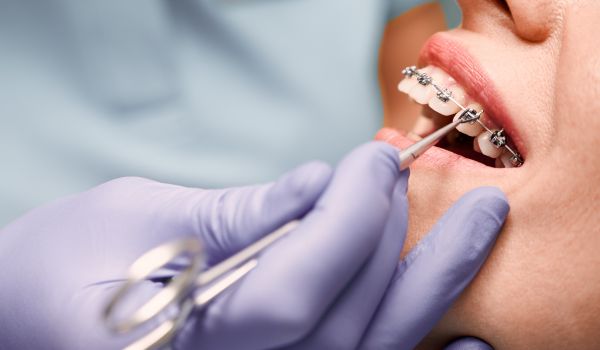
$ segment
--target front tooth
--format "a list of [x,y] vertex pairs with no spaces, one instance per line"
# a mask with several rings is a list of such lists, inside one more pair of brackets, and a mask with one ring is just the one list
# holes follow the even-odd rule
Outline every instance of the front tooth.
[[[435,111],[443,115],[449,115],[457,113],[461,109],[455,102],[449,100],[449,101],[444,102],[437,97],[435,93],[429,101],[429,107]],[[457,102],[461,105],[464,105],[466,100],[466,94],[463,88],[458,85],[453,85],[447,88],[451,93],[451,97]]]
[[431,74],[433,82],[437,84],[439,86],[445,87],[446,86],[453,85],[454,81],[450,76],[441,69],[439,68],[434,68]]
[[428,86],[424,86],[418,83],[411,88],[411,89],[409,93],[409,96],[418,103],[421,104],[427,104],[428,102],[434,94],[433,88],[429,85]]
[[409,94],[410,90],[417,84],[418,84],[415,77],[411,78],[405,77],[398,85],[398,87],[397,87],[399,91],[404,93]]
[[490,136],[489,132],[485,131],[477,135],[476,141],[478,144],[480,151],[485,155],[492,158],[497,158],[502,154],[502,149],[495,146],[489,140]]
[[[412,87],[409,92],[409,96],[419,104],[427,104],[431,97],[434,93],[433,89],[431,85],[423,85],[419,83],[415,83]],[[430,76],[433,68],[429,66],[422,69],[421,72]],[[412,78],[417,82],[417,77]]]
[[[456,128],[461,133],[474,137],[480,134],[484,130],[480,123],[473,121],[469,123],[463,123],[459,124]],[[472,103],[465,107],[468,109],[473,109],[478,112],[479,112],[483,109],[481,105],[476,103]],[[459,119],[463,111],[462,110],[457,113],[453,119],[455,121]]]

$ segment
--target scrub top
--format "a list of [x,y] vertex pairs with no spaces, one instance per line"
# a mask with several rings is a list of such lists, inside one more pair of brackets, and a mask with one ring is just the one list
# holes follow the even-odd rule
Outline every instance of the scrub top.
[[385,22],[422,1],[378,0],[4,0],[0,1],[0,161],[0,227],[27,210],[54,198],[83,190],[120,176],[139,176],[181,185],[212,188],[268,181],[304,161],[319,159],[333,163],[355,146],[371,139],[380,125],[382,112],[377,79],[377,53]]

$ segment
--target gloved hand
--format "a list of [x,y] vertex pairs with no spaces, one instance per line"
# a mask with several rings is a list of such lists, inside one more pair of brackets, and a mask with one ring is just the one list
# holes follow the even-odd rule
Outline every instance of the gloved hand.
[[[163,243],[192,235],[202,240],[211,261],[215,263],[290,220],[301,217],[311,208],[329,182],[332,172],[329,166],[322,163],[310,163],[285,175],[275,183],[267,185],[219,190],[203,190],[164,184],[141,178],[123,178],[111,181],[83,193],[61,199],[32,211],[0,231],[0,349],[111,349],[122,348],[141,334],[122,337],[114,336],[108,332],[100,317],[102,310],[121,282],[131,263],[148,250]],[[160,285],[149,282],[139,293],[152,293]]]
[[509,207],[505,196],[499,189],[492,187],[482,187],[471,191],[460,198],[440,219],[425,238],[418,243],[399,264],[394,277],[362,343],[361,347],[365,349],[413,349],[446,312],[454,301],[475,275],[487,256],[508,213]]
[[[0,231],[0,281],[0,342],[5,348],[86,349],[122,348],[141,334],[115,337],[106,330],[100,318],[102,309],[120,284],[125,273],[136,258],[155,246],[178,238],[194,236],[202,241],[213,264],[290,220],[300,218],[313,208],[298,228],[264,255],[259,266],[232,291],[215,301],[205,312],[194,315],[177,340],[177,348],[236,349],[259,349],[286,344],[297,339],[311,329],[368,258],[378,244],[389,214],[393,193],[403,202],[407,176],[397,170],[396,153],[392,147],[381,143],[371,143],[356,150],[340,164],[333,178],[331,168],[321,163],[308,164],[288,174],[274,184],[224,190],[202,190],[163,184],[140,178],[124,178],[109,182],[84,193],[61,199],[32,211]],[[154,293],[161,285],[148,281],[138,293]],[[389,276],[382,276],[379,291],[383,291],[396,264],[388,264]],[[405,210],[400,210],[400,218],[405,216]]]
[[[384,334],[402,344],[418,341],[475,273],[488,251],[506,213],[506,204],[499,192],[488,189],[473,193],[448,215],[443,226],[472,219],[458,239],[447,234],[434,234],[411,261],[396,271],[397,259],[403,243],[406,226],[406,173],[399,174],[395,148],[373,142],[356,150],[339,165],[326,191],[321,195],[330,178],[330,169],[318,163],[299,168],[273,185],[228,190],[208,191],[171,186],[141,179],[122,179],[105,184],[83,194],[63,199],[31,212],[0,232],[0,254],[5,262],[0,265],[1,289],[0,338],[8,348],[116,348],[128,344],[133,338],[111,336],[100,322],[99,313],[131,262],[147,250],[163,242],[193,234],[205,243],[211,262],[216,262],[287,221],[302,216],[313,207],[296,231],[279,242],[262,256],[260,265],[234,288],[211,304],[205,312],[193,316],[177,339],[176,348],[259,349],[316,344],[316,348],[355,348],[368,329],[363,346],[369,347],[374,334]],[[369,323],[393,276],[393,281],[383,303],[406,309],[397,318],[381,308],[369,327]],[[394,337],[384,320],[398,321],[398,327],[412,326],[402,322],[415,321],[417,332]],[[413,291],[413,301],[425,292],[449,296],[411,304],[398,299]],[[427,251],[438,245],[449,243],[439,257]],[[432,269],[417,268],[427,263],[427,256],[434,256]],[[146,287],[150,294],[161,286],[149,281]],[[484,229],[475,233],[475,223],[484,223]],[[419,271],[429,274],[415,278]],[[444,283],[434,280],[444,275]],[[433,278],[433,285],[424,284]],[[477,205],[489,205],[488,210]]]

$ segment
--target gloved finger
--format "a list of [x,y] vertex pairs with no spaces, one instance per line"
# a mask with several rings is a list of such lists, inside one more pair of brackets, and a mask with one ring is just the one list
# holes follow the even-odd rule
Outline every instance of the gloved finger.
[[[221,256],[240,248],[281,225],[306,213],[313,205],[329,181],[332,171],[325,163],[313,162],[296,169],[281,177],[278,181],[266,185],[211,191],[164,184],[141,178],[125,178],[113,181],[91,191],[95,199],[106,202],[102,206],[110,207],[119,203],[123,197],[136,198],[137,202],[143,203],[144,216],[152,219],[140,224],[171,228],[170,231],[148,237],[118,235],[129,240],[128,246],[123,248],[128,251],[139,250],[151,243],[144,243],[146,237],[155,244],[165,239],[172,239],[174,235],[194,233],[200,237],[211,257]],[[115,292],[115,288],[106,288],[119,285],[123,282],[108,279],[81,289],[77,297],[72,299],[74,319],[86,319],[82,316],[89,308],[89,316],[93,316],[88,335],[97,334],[99,343],[108,341],[108,344],[127,344],[158,324],[155,319],[132,334],[127,336],[113,337],[103,328],[92,332],[93,325],[97,326],[98,316],[102,314],[103,308]],[[125,307],[120,306],[118,310],[134,310],[135,301],[147,301],[149,297],[161,288],[159,284],[149,281],[130,293],[135,298],[124,303]],[[169,277],[177,272],[177,264],[173,263],[153,274],[152,277]],[[125,254],[113,254],[126,263],[137,256],[129,252]],[[132,231],[148,235],[149,229],[140,229]],[[78,334],[73,334],[71,338],[76,339]],[[133,220],[128,220],[131,228]],[[81,327],[87,326],[79,321]],[[158,224],[167,222],[169,225]],[[130,210],[125,211],[131,215]],[[117,346],[106,346],[112,348]]]
[[[85,193],[77,199],[86,210],[83,215],[111,212],[111,220],[106,222],[106,229],[114,239],[112,255],[119,257],[115,270],[121,271],[148,250],[168,241],[194,235],[202,241],[210,264],[230,255],[289,221],[301,217],[312,207],[329,182],[333,170],[326,164],[321,162],[311,162],[287,173],[274,183],[220,190],[207,190],[178,186],[135,177],[120,178],[106,183]],[[115,234],[127,227],[127,233]]]
[[[169,222],[170,227],[176,228],[176,232],[163,233],[160,239],[145,237],[146,241],[153,241],[155,245],[166,240],[192,234],[200,239],[208,256],[209,264],[214,263],[232,254],[291,220],[301,217],[312,207],[326,187],[331,177],[332,169],[326,163],[315,161],[303,165],[283,175],[275,182],[261,185],[215,190],[206,190],[165,184],[141,178],[125,178],[110,182],[117,183],[116,190],[119,194],[117,201],[125,195],[135,196],[143,203],[145,210],[153,215],[155,222]],[[112,200],[111,206],[119,205]],[[139,230],[144,233],[150,230]]]
[[353,150],[338,166],[328,187],[315,206],[293,233],[278,242],[261,256],[258,267],[242,280],[234,291],[216,300],[202,316],[187,322],[178,340],[178,345],[183,348],[192,344],[198,348],[229,349],[261,349],[277,347],[299,340],[308,333],[371,254],[379,241],[388,216],[393,189],[399,177],[397,149],[381,142],[373,142]]
[[461,197],[446,213],[427,236],[411,251],[399,265],[394,278],[362,343],[362,348],[368,349],[379,348],[412,349],[430,331],[476,274],[486,258],[503,224],[509,209],[507,199],[499,189],[492,187],[483,187],[474,190]]
[[190,221],[194,224],[193,231],[199,236],[207,251],[209,264],[215,263],[227,257],[263,236],[273,231],[291,220],[300,218],[311,209],[328,184],[332,174],[332,169],[327,164],[315,161],[304,165],[287,173],[274,183],[264,185],[209,191],[202,193],[194,194],[192,190],[190,201],[193,208],[190,212]]
[[483,341],[477,338],[471,337],[464,337],[458,339],[454,341],[444,348],[444,350],[495,350],[490,345]]
[[[382,238],[372,256],[359,272],[348,286],[309,336],[286,350],[297,349],[355,349],[358,345],[384,294],[395,271],[404,242],[406,236],[408,209],[406,181],[399,181],[395,188],[389,217]],[[409,171],[405,171],[402,175],[407,177]]]

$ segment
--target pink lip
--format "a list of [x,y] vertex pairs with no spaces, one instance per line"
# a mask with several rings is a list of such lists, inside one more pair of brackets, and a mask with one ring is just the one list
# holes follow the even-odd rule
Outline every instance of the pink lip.
[[487,116],[492,122],[503,126],[507,134],[522,155],[526,155],[526,149],[522,140],[515,127],[514,123],[493,83],[488,77],[477,61],[470,55],[465,47],[447,32],[440,32],[430,37],[421,50],[419,61],[420,65],[431,64],[441,68],[449,74],[465,89],[468,94],[483,105]]
[[[458,167],[462,170],[472,168],[476,168],[482,170],[486,170],[490,169],[499,170],[495,168],[491,168],[479,162],[469,159],[439,147],[433,146],[423,154],[415,161],[414,166],[426,165],[427,166],[433,166],[436,168],[447,168]],[[414,143],[414,142],[406,137],[396,130],[391,128],[382,128],[377,134],[375,138],[376,140],[383,141],[399,148],[403,149]]]

